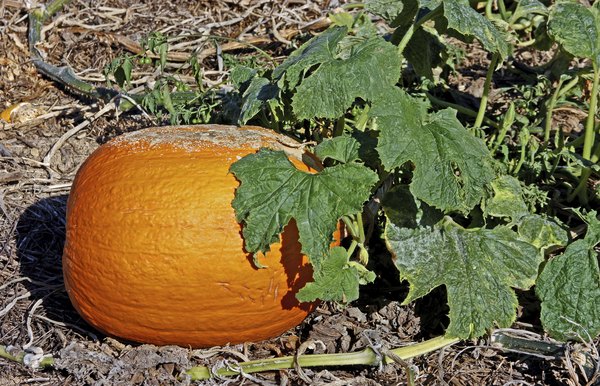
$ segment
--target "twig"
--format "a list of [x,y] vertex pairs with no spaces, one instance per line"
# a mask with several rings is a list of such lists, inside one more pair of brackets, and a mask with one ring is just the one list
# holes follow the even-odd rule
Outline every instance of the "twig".
[[48,152],[44,158],[42,163],[49,168],[51,163],[52,158],[58,149],[71,137],[94,121],[101,116],[110,111],[116,109],[115,104],[111,102],[105,106],[90,118],[86,119],[82,122],[76,126],[64,133],[58,140],[51,148]]

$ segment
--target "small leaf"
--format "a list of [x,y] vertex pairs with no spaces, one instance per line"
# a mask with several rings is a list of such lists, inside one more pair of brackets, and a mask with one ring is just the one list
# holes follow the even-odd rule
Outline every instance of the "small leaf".
[[488,149],[482,141],[471,134],[465,129],[455,116],[456,112],[450,109],[442,110],[428,116],[425,103],[411,97],[400,89],[394,88],[387,92],[385,98],[374,102],[371,111],[371,116],[376,118],[380,131],[379,143],[377,150],[386,169],[390,171],[410,161],[416,166],[410,188],[412,193],[419,199],[442,210],[456,210],[467,213],[481,200],[485,186],[493,179],[494,173]]
[[367,0],[365,3],[365,9],[369,12],[381,17],[393,28],[397,27],[401,25],[405,25],[412,21],[418,10],[419,6],[418,1],[414,0]]
[[585,238],[568,245],[564,253],[548,261],[538,279],[536,292],[541,300],[541,320],[545,330],[557,339],[564,340],[574,339],[588,341],[600,334],[600,271],[597,254],[595,247],[600,241],[600,222],[595,211],[591,211],[585,215],[579,213],[588,226]]
[[304,302],[310,302],[319,299],[325,301],[333,301],[343,303],[348,303],[359,298],[359,284],[374,281],[375,275],[373,272],[369,271],[363,266],[349,261],[347,251],[341,247],[335,247],[330,250],[330,255],[325,258],[320,269],[313,274],[313,282],[309,282],[303,288],[299,290],[296,296],[299,301]]
[[510,46],[500,31],[485,17],[469,6],[469,2],[465,2],[454,0],[449,1],[443,1],[444,16],[448,23],[448,28],[456,31],[462,35],[468,37],[475,38],[480,41],[486,51],[499,54],[502,59],[506,58],[510,52]]
[[529,214],[520,219],[518,226],[518,232],[521,238],[540,249],[545,250],[551,247],[566,246],[569,241],[569,235],[564,225],[560,224],[557,219],[549,218],[534,214]]
[[507,175],[503,175],[492,181],[490,185],[493,190],[493,196],[486,201],[484,213],[486,216],[501,217],[509,217],[513,222],[528,214],[528,209],[523,197],[523,193],[520,182],[517,178]]
[[251,79],[249,84],[243,95],[240,117],[240,123],[244,124],[256,115],[261,110],[262,106],[271,101],[275,101],[279,93],[277,86],[269,82],[269,80],[258,76]]
[[265,149],[261,149],[258,153],[247,155],[233,164],[230,170],[241,183],[237,190],[232,204],[236,212],[237,220],[244,223],[243,234],[245,241],[245,247],[250,253],[269,251],[270,244],[278,240],[278,236],[293,217],[296,221],[303,253],[308,256],[314,268],[318,271],[323,260],[328,253],[330,243],[339,219],[343,216],[360,212],[363,204],[368,198],[374,185],[378,178],[376,173],[357,163],[342,164],[326,168],[318,174],[307,173],[299,170],[291,163],[283,152]]
[[332,138],[328,138],[316,146],[314,150],[316,155],[322,160],[329,158],[344,163],[348,163],[359,159],[359,151],[360,145],[358,141],[351,137],[342,136]]
[[382,91],[394,85],[400,77],[401,65],[395,46],[378,36],[365,39],[358,39],[348,47],[344,47],[349,57],[337,58],[330,52],[330,57],[324,62],[296,88],[296,92],[292,99],[292,108],[299,119],[308,119],[316,117],[325,118],[339,118],[354,102],[358,98],[369,101],[380,95]]
[[530,244],[519,240],[517,234],[508,228],[500,227],[493,229],[464,229],[448,220],[444,224],[429,228],[408,229],[399,227],[391,221],[387,222],[385,233],[386,243],[394,256],[394,262],[400,273],[400,280],[406,279],[410,284],[410,291],[404,302],[406,304],[425,295],[438,286],[445,285],[447,290],[450,322],[445,335],[464,339],[482,336],[490,327],[509,327],[516,318],[517,297],[511,288],[527,289],[533,285],[542,256],[536,248]]
[[596,66],[600,66],[600,31],[597,13],[577,2],[557,2],[551,9],[548,20],[548,32],[563,48],[567,52],[576,57],[592,59]]
[[423,76],[431,80],[434,80],[433,69],[444,64],[444,57],[446,57],[446,47],[439,38],[439,37],[423,27],[416,30],[408,44],[403,52],[404,56],[413,67],[415,72],[418,76]]
[[279,87],[285,90],[292,90],[297,86],[301,79],[301,75],[306,71],[315,65],[326,62],[331,60],[338,44],[347,34],[348,30],[346,27],[332,27],[303,44],[300,48],[295,51],[280,65],[273,71],[273,79],[277,80]]
[[415,198],[410,192],[408,186],[404,185],[397,185],[390,189],[384,197],[382,204],[387,218],[398,227],[407,228],[412,228],[433,226],[443,218],[443,213],[428,205],[415,199]]
[[230,74],[230,78],[229,78],[234,86],[239,89],[246,83],[248,83],[257,75],[258,71],[255,69],[243,65],[239,65],[230,70]]

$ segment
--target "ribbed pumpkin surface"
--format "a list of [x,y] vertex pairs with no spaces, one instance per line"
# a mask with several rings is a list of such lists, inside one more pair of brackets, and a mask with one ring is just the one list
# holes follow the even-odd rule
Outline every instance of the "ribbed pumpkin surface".
[[269,268],[258,269],[253,266],[251,256],[244,251],[240,225],[236,221],[231,204],[238,182],[228,170],[231,163],[263,146],[281,149],[281,142],[289,143],[290,139],[261,128],[207,125],[203,126],[153,128],[123,135],[98,148],[80,168],[73,184],[67,207],[66,241],[63,259],[65,285],[73,305],[86,321],[104,333],[139,342],[203,347],[260,340],[276,336],[300,323],[312,309],[313,305],[298,303],[294,295],[312,276],[312,270],[301,253],[296,225],[290,222],[281,239],[260,261]]

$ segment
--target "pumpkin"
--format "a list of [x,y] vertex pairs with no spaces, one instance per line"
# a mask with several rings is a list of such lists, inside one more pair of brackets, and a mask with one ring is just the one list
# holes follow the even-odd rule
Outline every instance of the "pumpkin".
[[[65,287],[75,308],[88,323],[105,334],[139,342],[204,347],[261,340],[277,336],[302,322],[315,307],[314,303],[298,303],[295,293],[312,279],[312,269],[301,252],[297,228],[293,221],[288,224],[277,243],[264,255],[259,255],[260,269],[254,266],[252,256],[244,250],[244,241],[231,204],[238,181],[228,172],[230,165],[238,159],[263,147],[287,149],[290,139],[263,128],[205,125],[146,129],[122,135],[99,147],[83,164],[76,175],[67,204],[66,233],[63,261]],[[290,156],[295,165],[304,170],[309,169],[304,163]]]

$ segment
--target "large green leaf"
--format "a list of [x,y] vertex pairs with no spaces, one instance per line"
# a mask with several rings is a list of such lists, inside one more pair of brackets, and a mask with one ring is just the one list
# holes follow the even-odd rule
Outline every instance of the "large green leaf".
[[347,251],[341,247],[335,247],[330,250],[330,255],[324,260],[320,270],[314,272],[313,277],[313,281],[306,284],[297,294],[298,301],[309,302],[319,299],[325,301],[333,301],[343,303],[348,303],[359,298],[359,284],[365,284],[369,282],[373,282],[375,278],[375,274],[358,263],[350,262]]
[[548,23],[548,32],[563,48],[567,52],[577,57],[592,59],[597,67],[600,65],[600,20],[597,9],[588,8],[577,2],[559,2],[552,6],[549,16]]
[[600,222],[596,217],[596,212],[591,212],[584,218],[588,223],[588,230],[585,238],[574,242],[568,246],[563,254],[552,259],[547,263],[539,277],[535,291],[542,301],[541,306],[541,319],[544,327],[553,337],[563,340],[574,339],[588,341],[600,333],[600,270],[598,261],[599,256],[594,247],[600,242]]
[[230,170],[241,183],[237,190],[232,204],[236,212],[237,220],[244,223],[243,234],[245,241],[245,248],[251,253],[268,251],[271,243],[278,241],[278,236],[293,217],[296,221],[303,253],[307,255],[317,272],[323,259],[328,253],[330,243],[338,221],[341,216],[360,212],[363,204],[368,198],[377,179],[376,173],[358,163],[341,164],[328,168],[317,174],[300,171],[291,163],[283,152],[266,149],[262,149],[258,152],[244,157],[233,164]]
[[468,212],[481,200],[485,186],[493,179],[494,173],[488,149],[482,141],[469,133],[456,118],[454,110],[447,109],[428,115],[425,103],[411,97],[401,90],[394,88],[387,92],[386,97],[375,102],[369,114],[377,120],[380,136],[377,151],[386,170],[392,170],[410,161],[416,166],[410,188],[412,193],[419,199],[442,210],[454,210]]
[[447,219],[443,224],[430,228],[419,228],[415,229],[401,228],[389,220],[386,226],[385,233],[386,242],[394,257],[394,262],[400,273],[400,280],[406,279],[410,284],[410,291],[404,303],[408,303],[425,295],[438,286],[445,285],[448,298],[450,323],[446,332],[448,336],[466,339],[483,335],[490,327],[509,327],[516,317],[517,298],[512,288],[527,289],[533,285],[537,274],[537,268],[542,260],[541,254],[534,246],[518,239],[518,235],[507,227],[498,227],[494,229],[464,229]]
[[510,46],[501,32],[485,17],[470,7],[468,2],[452,0],[442,2],[443,6],[444,16],[446,18],[449,28],[464,36],[471,38],[475,38],[480,41],[486,51],[491,52],[498,53],[502,59],[506,58],[510,53]]
[[400,76],[401,64],[396,47],[379,36],[373,36],[365,39],[359,38],[347,41],[350,45],[344,47],[345,53],[344,57],[337,57],[334,52],[330,52],[330,57],[319,66],[314,72],[304,79],[297,88],[292,100],[292,107],[298,119],[308,119],[316,117],[327,118],[337,118],[343,115],[358,97],[368,102],[374,99],[397,82]]

